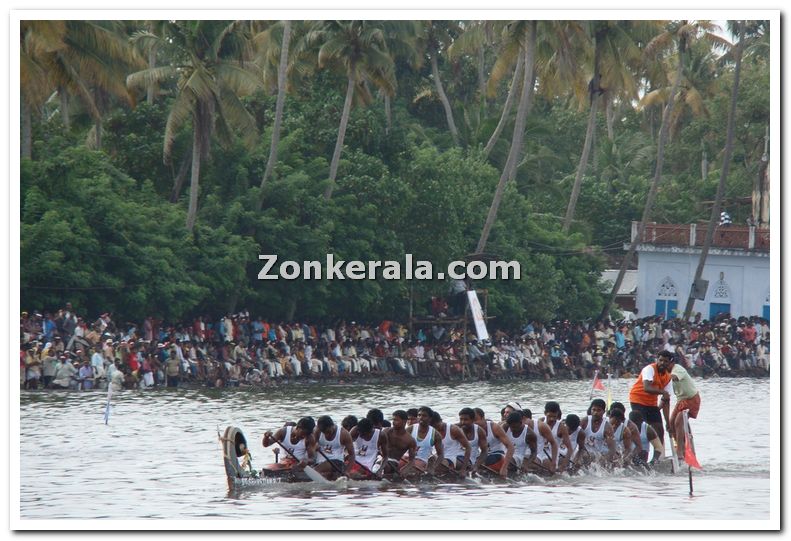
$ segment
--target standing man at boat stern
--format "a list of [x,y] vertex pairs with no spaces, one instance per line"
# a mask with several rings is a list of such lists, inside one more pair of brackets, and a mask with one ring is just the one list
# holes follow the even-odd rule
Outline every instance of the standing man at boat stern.
[[684,428],[683,411],[686,410],[690,419],[696,419],[700,408],[701,400],[700,395],[691,377],[685,368],[671,359],[666,368],[671,375],[672,385],[677,401],[669,420],[667,429],[670,435],[676,439],[678,456],[684,457],[685,448],[685,440],[686,434]]
[[330,479],[335,479],[345,473],[344,450],[349,464],[355,464],[355,453],[353,441],[348,431],[341,426],[335,424],[331,418],[325,415],[317,419],[314,437],[318,441],[316,471]]
[[[629,399],[632,411],[640,411],[647,423],[653,427],[659,437],[660,441],[664,442],[664,433],[662,419],[662,412],[669,427],[670,418],[669,411],[671,384],[671,374],[668,368],[668,363],[672,364],[673,353],[663,349],[658,355],[657,361],[646,366],[641,370],[640,374],[630,390]],[[657,403],[658,397],[662,397],[658,407]]]

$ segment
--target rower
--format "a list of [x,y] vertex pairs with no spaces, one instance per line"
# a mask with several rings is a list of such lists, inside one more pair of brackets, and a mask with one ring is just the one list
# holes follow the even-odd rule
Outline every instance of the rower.
[[[615,443],[616,449],[625,463],[628,458],[632,456],[635,450],[632,444],[632,433],[625,419],[623,410],[616,408],[611,408],[609,415],[609,422],[613,430],[613,439]],[[639,456],[639,451],[637,451],[637,456]]]
[[345,471],[344,450],[349,463],[354,463],[355,457],[354,445],[348,431],[342,427],[335,424],[331,417],[325,415],[317,419],[314,437],[318,441],[316,471],[328,479],[334,479],[342,475]]
[[[661,441],[653,428],[645,422],[644,418],[641,412],[637,411],[632,411],[629,415],[629,419],[640,429],[638,430],[642,449],[640,456],[644,461],[652,463],[656,462],[662,459],[665,451]],[[653,456],[649,457],[652,452]]]
[[370,479],[377,471],[376,463],[379,453],[383,458],[383,464],[387,462],[387,437],[382,434],[382,429],[375,428],[369,419],[363,417],[352,430],[350,434],[354,442],[355,454],[355,463],[352,464],[349,470],[350,476],[357,479]]
[[418,423],[418,408],[410,408],[406,410],[407,416],[407,420],[406,427],[408,428]]
[[384,463],[383,469],[384,473],[400,473],[401,468],[399,460],[402,456],[408,453],[408,462],[402,467],[407,468],[412,468],[414,464],[416,455],[416,443],[414,439],[407,430],[406,432],[407,412],[403,410],[395,410],[392,415],[392,426],[383,430],[383,434],[386,438],[387,447],[386,452],[387,459]]
[[628,430],[631,443],[633,450],[632,454],[633,460],[637,460],[639,462],[645,448],[644,447],[640,439],[640,428],[626,416],[626,407],[620,402],[613,402],[610,406],[610,411],[620,409],[623,413],[625,417],[625,423]]
[[583,459],[584,463],[589,463],[594,459],[604,460],[605,457],[611,460],[616,454],[616,449],[613,437],[613,431],[611,426],[604,416],[606,405],[603,399],[593,399],[589,410],[590,414],[581,420],[581,431],[578,437],[579,452]]
[[508,468],[514,453],[514,447],[513,443],[499,424],[485,418],[485,412],[480,408],[474,408],[475,424],[483,429],[486,435],[488,449],[488,453],[484,461],[484,466],[495,473],[499,473],[500,476],[506,477],[508,472]]
[[430,424],[431,417],[433,410],[426,406],[418,408],[418,424],[411,426],[411,435],[415,440],[417,447],[417,452],[414,463],[414,469],[421,473],[428,471],[429,459],[432,455],[432,448],[436,453],[436,461],[440,463],[444,460],[444,452],[441,438]]
[[470,445],[471,450],[470,457],[471,470],[473,473],[477,472],[479,467],[483,464],[488,454],[488,447],[486,433],[482,428],[475,423],[475,412],[470,408],[463,408],[459,413],[459,421],[458,425],[462,430]]
[[[557,443],[557,456],[552,462],[556,468],[560,465],[561,455],[560,448],[571,449],[571,443],[567,427],[561,420],[561,411],[559,403],[555,401],[550,401],[545,404],[544,417],[542,420],[550,430],[552,438]],[[552,454],[552,447],[547,439],[539,449],[539,459],[543,461],[551,460]]]
[[390,422],[385,419],[382,411],[377,408],[373,408],[366,413],[366,418],[370,420],[372,424],[375,429],[382,429],[391,426]]
[[287,450],[286,455],[282,457],[278,464],[281,469],[292,469],[297,472],[313,462],[315,454],[314,448],[315,444],[313,433],[315,422],[312,417],[303,417],[293,427],[290,423],[275,432],[268,431],[263,435],[262,446],[268,447],[278,442]]
[[[532,464],[538,465],[538,469],[544,468],[550,473],[554,473],[557,465],[558,449],[558,444],[547,424],[538,420],[533,420],[529,409],[523,412],[525,423],[535,435],[536,439],[536,451],[529,462],[530,470],[537,470]],[[548,446],[548,450],[546,458],[539,457],[538,453],[543,451],[544,446]]]
[[569,414],[563,422],[568,433],[568,437],[570,446],[562,443],[558,453],[561,457],[559,466],[561,471],[568,469],[570,464],[573,468],[576,465],[575,460],[578,448],[578,437],[581,432],[580,419],[576,414]]
[[455,425],[443,422],[440,413],[434,410],[431,417],[431,425],[436,431],[442,442],[444,457],[443,462],[436,462],[445,469],[453,471],[458,470],[460,476],[465,478],[471,454],[471,447],[469,442],[461,428]]
[[[506,420],[507,428],[505,432],[510,439],[514,447],[512,462],[518,472],[528,472],[528,465],[536,455],[536,436],[532,429],[527,426],[522,412],[518,410],[514,410],[508,414]],[[526,457],[529,449],[530,454]]]

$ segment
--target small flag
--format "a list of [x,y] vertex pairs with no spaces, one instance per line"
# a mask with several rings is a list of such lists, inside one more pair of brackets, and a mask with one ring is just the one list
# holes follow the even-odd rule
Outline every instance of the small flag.
[[104,417],[104,421],[106,425],[108,424],[110,415],[110,406],[112,394],[112,383],[108,381],[108,387],[107,400]]
[[694,443],[689,426],[687,412],[683,411],[684,418],[685,442],[684,461],[690,466],[703,470],[696,457],[693,447],[694,447]]
[[593,385],[593,389],[599,390],[603,391],[606,390],[603,383],[602,382],[598,377],[598,371],[596,371],[594,375]]

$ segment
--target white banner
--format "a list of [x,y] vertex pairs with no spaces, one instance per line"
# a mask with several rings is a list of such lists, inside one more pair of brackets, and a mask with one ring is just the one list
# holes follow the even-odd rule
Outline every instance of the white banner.
[[476,291],[472,290],[467,291],[468,300],[475,325],[477,336],[479,340],[489,340],[489,335],[486,326],[484,316]]

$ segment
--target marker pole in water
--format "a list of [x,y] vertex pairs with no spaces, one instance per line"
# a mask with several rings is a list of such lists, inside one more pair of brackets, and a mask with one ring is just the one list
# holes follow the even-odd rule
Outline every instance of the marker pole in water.
[[110,406],[112,394],[112,383],[108,381],[108,387],[107,400],[105,412],[104,417],[105,425],[107,425],[109,421],[110,411]]

